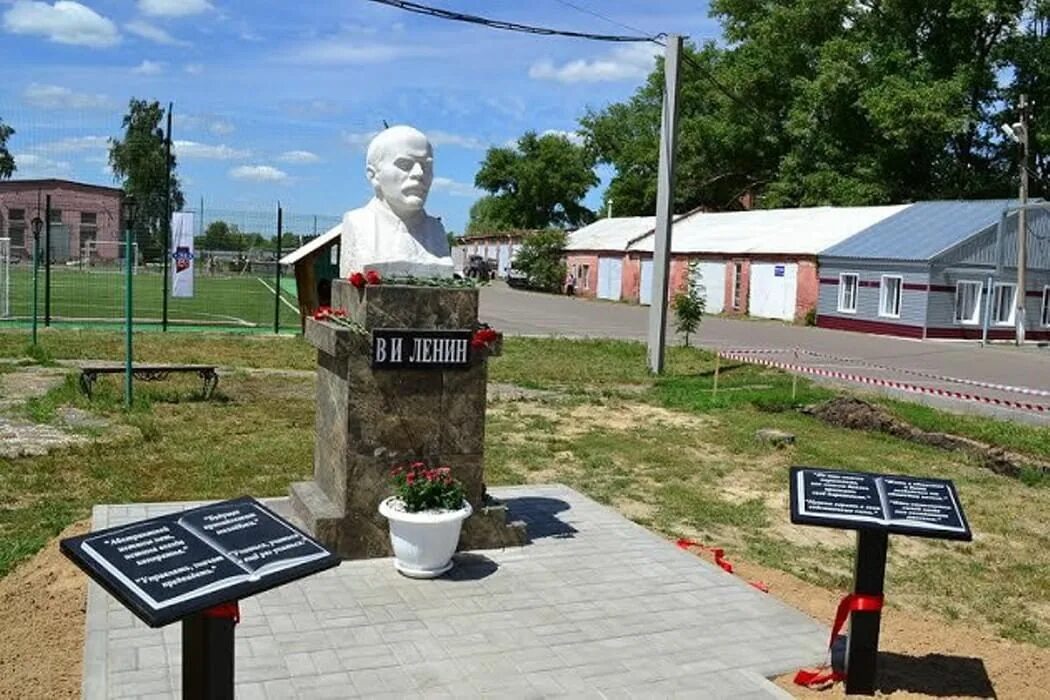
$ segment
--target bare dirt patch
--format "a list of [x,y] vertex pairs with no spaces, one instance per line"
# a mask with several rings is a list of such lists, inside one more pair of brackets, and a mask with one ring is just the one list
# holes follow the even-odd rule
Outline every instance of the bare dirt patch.
[[70,526],[32,558],[0,580],[0,639],[0,698],[80,698],[87,578],[58,551],[58,539],[85,533],[89,528],[87,520]]
[[[1031,645],[1005,640],[964,624],[951,622],[910,609],[906,611],[893,607],[892,599],[888,599],[888,606],[883,612],[880,640],[880,669],[877,685],[877,697],[901,698],[955,697],[1050,698],[1050,651]],[[787,573],[733,560],[737,571],[744,578],[761,580],[770,586],[770,593],[826,624],[830,624],[842,592],[829,591],[807,583]],[[793,684],[793,673],[776,679],[778,685],[798,698],[846,698],[842,683],[826,691],[813,691]]]

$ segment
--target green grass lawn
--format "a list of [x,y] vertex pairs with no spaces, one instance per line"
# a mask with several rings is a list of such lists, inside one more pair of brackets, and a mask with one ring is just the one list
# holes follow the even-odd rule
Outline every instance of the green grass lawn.
[[[246,273],[242,275],[198,275],[195,280],[194,296],[190,298],[169,298],[169,321],[180,323],[272,329],[275,311],[274,278]],[[120,323],[124,316],[124,274],[118,270],[83,269],[64,266],[51,267],[51,318],[62,321],[84,321]],[[133,308],[136,321],[142,323],[159,323],[162,317],[163,297],[163,277],[159,271],[140,269],[133,277]],[[32,271],[30,265],[16,265],[11,270],[11,317],[27,320],[32,313]],[[282,280],[280,311],[282,328],[295,329],[299,324],[293,280]],[[44,312],[44,272],[41,268],[38,279],[38,313],[42,319]]]
[[[490,485],[564,482],[668,537],[688,536],[755,563],[783,570],[832,590],[845,591],[852,576],[853,536],[842,531],[789,524],[786,477],[792,463],[931,476],[955,480],[976,536],[971,544],[893,537],[886,584],[891,608],[929,610],[948,620],[963,619],[1009,638],[1050,648],[1050,530],[1046,527],[1050,490],[1046,482],[1029,484],[990,472],[965,455],[914,444],[890,436],[831,427],[793,408],[832,395],[832,390],[799,381],[792,399],[792,377],[771,369],[723,362],[719,367],[719,390],[714,392],[714,357],[704,352],[674,347],[668,358],[668,375],[656,380],[645,371],[645,347],[632,342],[507,339],[504,355],[491,361],[490,380],[545,390],[513,401],[494,401],[488,407],[485,474]],[[79,395],[72,379],[21,410],[38,421],[53,421],[58,406],[73,405],[108,416],[118,430],[104,431],[99,442],[39,457],[0,461],[0,576],[71,522],[88,517],[92,504],[284,495],[290,482],[307,478],[312,470],[315,404],[310,376],[226,371],[214,400],[201,401],[197,378],[179,378],[158,385],[138,384],[134,410],[122,412],[119,377],[101,380],[92,402]],[[314,351],[300,338],[148,333],[138,337],[141,360],[179,362],[216,361],[226,366],[313,369]],[[1033,454],[1050,439],[1050,430],[953,416],[931,410],[920,417],[929,430],[950,425]],[[54,331],[42,335],[47,356],[119,360],[122,350],[118,333]],[[779,450],[754,440],[759,428],[777,428],[797,435],[796,446]],[[22,357],[25,334],[0,333],[0,357]]]

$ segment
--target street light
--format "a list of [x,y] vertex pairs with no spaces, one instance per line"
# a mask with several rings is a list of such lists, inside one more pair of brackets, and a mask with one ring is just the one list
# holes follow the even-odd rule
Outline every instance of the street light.
[[38,295],[38,264],[39,238],[45,223],[38,215],[31,220],[31,229],[34,241],[33,248],[33,303],[32,326],[32,342],[33,346],[37,346],[37,337],[38,319],[37,315]]
[[133,371],[132,360],[133,356],[132,343],[133,314],[132,309],[132,264],[134,225],[137,214],[137,203],[133,195],[125,194],[122,200],[122,215],[125,227],[125,408],[131,409],[133,393],[132,387]]

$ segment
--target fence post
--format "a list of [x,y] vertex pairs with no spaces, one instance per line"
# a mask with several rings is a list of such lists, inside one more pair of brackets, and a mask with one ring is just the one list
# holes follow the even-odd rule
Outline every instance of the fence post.
[[720,366],[720,362],[721,356],[720,351],[716,350],[714,375],[713,380],[712,396],[717,396],[719,378]]
[[169,312],[168,308],[169,300],[169,268],[171,253],[171,166],[172,162],[171,156],[172,115],[173,103],[169,103],[167,115],[167,129],[165,141],[166,174],[165,193],[165,218],[163,229],[165,234],[162,271],[163,279],[162,306],[162,330],[166,332],[168,328]]
[[46,195],[45,212],[45,244],[44,248],[45,266],[45,327],[49,327],[51,319],[51,194]]
[[[792,392],[791,396],[793,403],[796,399],[797,395],[797,390],[798,376],[796,371],[792,371]],[[799,351],[797,347],[794,352],[795,365],[798,366]]]
[[281,275],[281,271],[280,258],[282,257],[283,211],[278,201],[277,212],[277,235],[275,267],[276,271],[275,276],[275,288],[274,331],[275,334],[279,333],[280,327],[280,307],[281,299],[280,295]]

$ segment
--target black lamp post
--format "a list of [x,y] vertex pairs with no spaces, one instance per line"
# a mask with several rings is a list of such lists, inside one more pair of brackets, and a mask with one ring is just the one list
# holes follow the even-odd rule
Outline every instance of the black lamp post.
[[32,324],[32,345],[37,346],[38,318],[37,314],[38,298],[38,269],[39,247],[39,238],[44,226],[43,221],[38,215],[31,220],[31,229],[33,237],[33,301]]
[[122,215],[125,227],[125,407],[130,410],[133,394],[132,383],[133,373],[132,360],[133,356],[132,345],[133,312],[132,295],[133,248],[134,226],[137,214],[137,204],[132,194],[125,194],[122,201]]

